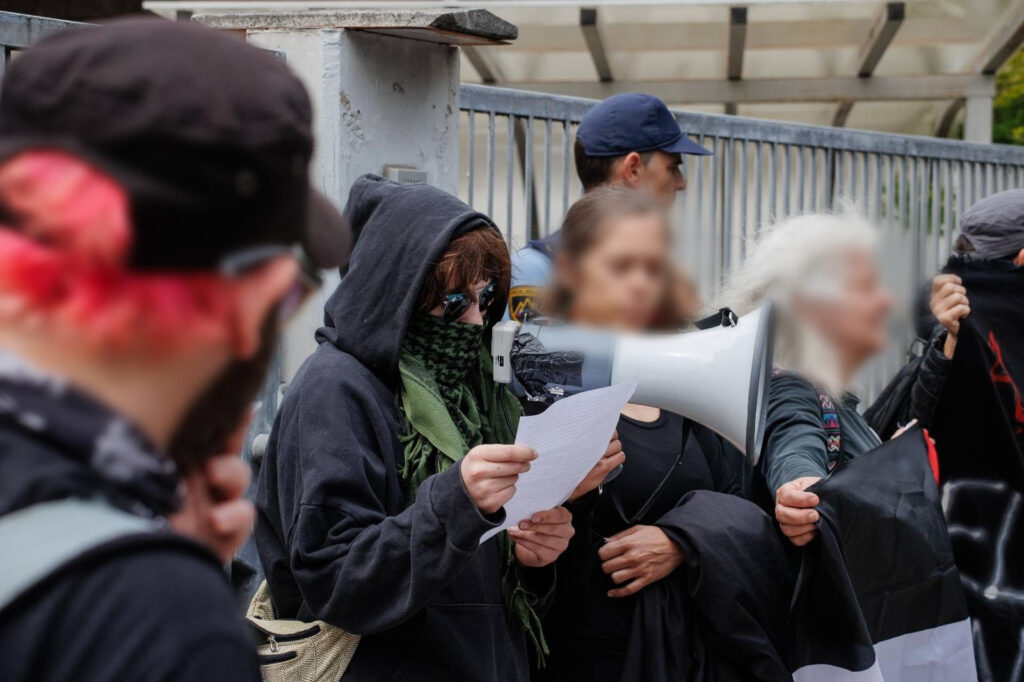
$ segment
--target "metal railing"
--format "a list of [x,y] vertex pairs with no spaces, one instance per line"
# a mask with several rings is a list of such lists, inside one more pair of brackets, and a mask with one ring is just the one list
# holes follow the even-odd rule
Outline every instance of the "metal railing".
[[[949,255],[963,209],[987,194],[1024,185],[1024,147],[978,144],[686,112],[675,112],[683,131],[715,154],[683,157],[688,188],[680,194],[675,211],[675,247],[679,260],[692,271],[707,299],[713,299],[731,268],[740,261],[757,229],[771,220],[795,213],[848,208],[858,211],[882,227],[882,276],[903,302],[894,318],[890,349],[867,369],[861,379],[861,395],[870,402],[903,362],[911,334],[906,304],[922,282],[939,268]],[[568,206],[582,193],[571,160],[577,122],[597,101],[476,85],[461,86],[460,196],[499,221],[513,247],[557,229]]]
[[14,51],[25,49],[49,35],[70,28],[87,26],[87,24],[44,17],[7,12],[0,12],[0,79]]

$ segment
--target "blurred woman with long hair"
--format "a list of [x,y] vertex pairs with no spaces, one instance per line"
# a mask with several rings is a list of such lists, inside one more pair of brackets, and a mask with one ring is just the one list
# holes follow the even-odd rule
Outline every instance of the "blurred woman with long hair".
[[[629,403],[623,411],[617,428],[626,458],[621,474],[571,504],[576,532],[566,552],[558,559],[555,601],[544,623],[551,650],[548,666],[536,675],[543,681],[652,679],[645,665],[687,676],[698,664],[687,643],[656,642],[643,629],[654,626],[641,599],[654,586],[671,583],[671,589],[650,594],[665,595],[678,614],[685,609],[683,566],[686,556],[682,497],[698,489],[738,495],[736,478],[723,456],[720,441],[711,431],[683,417],[649,406]],[[662,208],[639,192],[605,187],[588,193],[571,207],[564,221],[553,288],[544,302],[548,315],[577,324],[629,333],[677,329],[677,324],[666,320],[665,312],[672,282],[669,223]]]

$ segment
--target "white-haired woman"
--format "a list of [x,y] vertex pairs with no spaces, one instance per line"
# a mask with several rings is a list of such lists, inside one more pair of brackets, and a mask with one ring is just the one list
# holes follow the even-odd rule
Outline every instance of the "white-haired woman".
[[[868,222],[849,214],[813,214],[789,218],[768,229],[733,276],[724,299],[739,313],[749,311],[768,299],[774,302],[778,315],[776,346],[776,373],[770,389],[765,440],[760,468],[775,499],[775,514],[785,535],[797,546],[805,545],[815,534],[817,496],[805,490],[841,461],[851,459],[878,446],[882,442],[857,411],[857,399],[846,390],[857,370],[873,355],[882,350],[886,344],[885,322],[893,302],[879,282],[875,261],[877,232]],[[831,411],[837,414],[842,435],[837,440],[826,422]]]

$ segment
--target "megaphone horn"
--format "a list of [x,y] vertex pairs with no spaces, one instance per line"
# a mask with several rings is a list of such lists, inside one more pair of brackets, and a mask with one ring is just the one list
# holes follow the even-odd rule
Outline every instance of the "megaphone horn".
[[727,310],[721,314],[722,324],[707,329],[677,334],[619,334],[572,325],[504,322],[496,326],[491,334],[495,381],[509,383],[514,378],[518,388],[530,399],[551,401],[559,397],[628,380],[637,380],[638,387],[631,401],[677,413],[714,430],[744,452],[751,464],[757,464],[762,445],[773,354],[773,314],[769,303],[738,319]]

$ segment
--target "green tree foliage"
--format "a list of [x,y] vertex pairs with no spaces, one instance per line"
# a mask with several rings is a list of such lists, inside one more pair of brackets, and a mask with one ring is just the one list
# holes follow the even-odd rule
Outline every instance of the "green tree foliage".
[[1016,52],[998,72],[996,76],[996,94],[993,101],[993,141],[998,143],[1024,145],[1024,50]]

